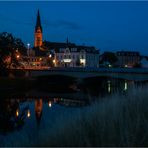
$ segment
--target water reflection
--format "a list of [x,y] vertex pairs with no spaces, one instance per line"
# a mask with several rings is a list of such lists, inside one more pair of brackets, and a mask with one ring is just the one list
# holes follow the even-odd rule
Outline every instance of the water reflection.
[[37,123],[38,124],[40,124],[41,119],[42,115],[43,104],[43,100],[42,99],[38,99],[36,100],[35,101],[35,112]]
[[27,112],[27,117],[30,118],[31,114],[29,108]]
[[[48,88],[44,91],[40,93],[41,92],[34,90],[36,91],[27,92],[27,98],[25,94],[23,97],[14,97],[4,98],[0,100],[0,134],[5,134],[16,131],[17,130],[21,130],[24,126],[24,130],[26,130],[25,124],[29,126],[30,122],[32,123],[33,127],[37,124],[37,128],[43,123],[42,121],[46,122],[48,120],[53,120],[54,115],[56,118],[63,110],[68,112],[67,107],[72,110],[74,110],[78,108],[84,107],[90,104],[90,102],[94,100],[94,98],[97,99],[105,95],[109,95],[118,91],[125,93],[133,86],[143,84],[143,82],[139,82],[126,80],[122,79],[103,78],[96,78],[92,79],[87,79],[82,83],[84,84],[78,84],[77,86],[81,91],[76,92],[72,92],[52,93],[48,93]],[[32,130],[30,126],[28,130]],[[33,96],[35,97],[30,97]],[[98,97],[93,97],[96,96]]]
[[128,84],[126,80],[125,79],[124,90],[125,92],[128,88]]
[[16,113],[16,117],[20,116],[19,115],[19,110],[17,108]]
[[[39,126],[42,118],[44,104],[48,104],[47,105],[50,109],[53,104],[63,106],[80,106],[85,105],[85,101],[74,100],[70,99],[57,98],[43,99],[26,99],[22,98],[18,99],[19,98],[14,98],[12,99],[5,99],[1,100],[0,105],[0,127],[0,134],[5,134],[22,128],[28,119],[29,119],[33,118],[33,114],[35,116],[36,120],[37,126]],[[35,109],[31,110],[30,109],[31,105],[33,108]],[[34,110],[34,114],[33,112],[30,112]],[[32,106],[32,102],[34,105]]]
[[1,100],[0,105],[0,133],[4,134],[8,132],[21,129],[23,127],[25,118],[25,113],[27,108],[25,107],[20,110],[19,103],[19,101],[17,100],[3,99],[5,100]]
[[50,107],[52,106],[52,102],[50,100],[48,103],[49,108]]
[[111,82],[109,81],[107,81],[108,89],[108,93],[112,92],[111,91]]

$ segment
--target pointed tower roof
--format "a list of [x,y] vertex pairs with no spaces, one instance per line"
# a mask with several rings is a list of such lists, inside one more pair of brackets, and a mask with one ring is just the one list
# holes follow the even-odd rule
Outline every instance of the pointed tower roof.
[[36,32],[37,30],[37,28],[40,27],[42,33],[42,28],[40,18],[39,8],[38,10],[36,23],[35,30]]
[[68,36],[66,41],[67,45],[69,43]]

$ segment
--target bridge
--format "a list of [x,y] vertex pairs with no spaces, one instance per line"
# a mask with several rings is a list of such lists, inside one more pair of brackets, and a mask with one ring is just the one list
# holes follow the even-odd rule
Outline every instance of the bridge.
[[31,77],[48,76],[58,75],[63,76],[67,76],[81,79],[95,77],[105,77],[120,78],[130,80],[139,80],[143,81],[148,80],[148,69],[146,68],[75,68],[71,67],[65,68],[53,67],[55,68],[41,69],[25,69],[26,75],[27,76]]

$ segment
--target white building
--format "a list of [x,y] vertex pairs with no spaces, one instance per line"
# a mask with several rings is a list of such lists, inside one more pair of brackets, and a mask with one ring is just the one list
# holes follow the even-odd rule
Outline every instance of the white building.
[[73,47],[61,48],[55,53],[55,65],[58,67],[99,67],[99,50],[97,50],[93,47],[81,46],[77,46]]

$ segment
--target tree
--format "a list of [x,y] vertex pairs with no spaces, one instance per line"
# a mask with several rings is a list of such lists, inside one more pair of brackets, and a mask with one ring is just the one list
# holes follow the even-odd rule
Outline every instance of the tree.
[[141,68],[142,66],[142,64],[140,63],[135,63],[133,66],[133,68]]
[[102,54],[102,60],[101,58],[100,64],[106,62],[110,62],[108,63],[113,64],[118,61],[118,59],[116,55],[114,54],[116,53],[110,52],[104,52],[103,56]]
[[21,39],[13,37],[14,36],[10,33],[5,32],[1,33],[0,34],[0,66],[3,66],[1,67],[0,68],[1,71],[3,67],[4,68],[7,68],[12,64],[18,65],[17,56],[18,53],[22,55],[26,54],[26,48],[24,44]]

